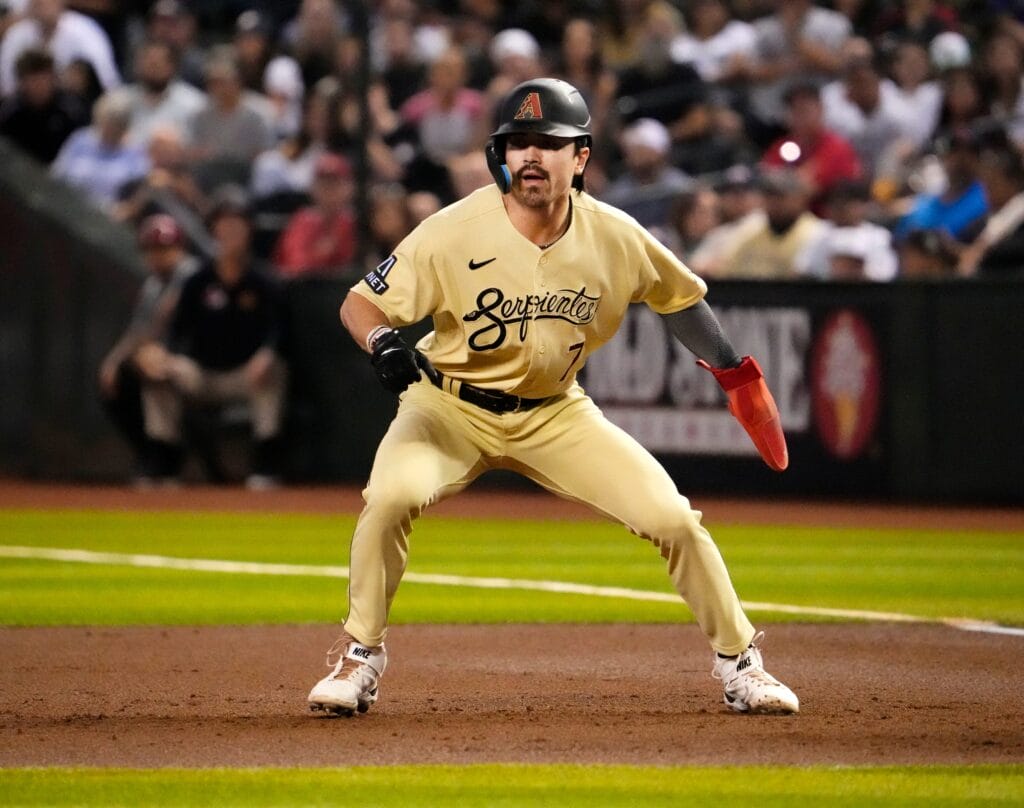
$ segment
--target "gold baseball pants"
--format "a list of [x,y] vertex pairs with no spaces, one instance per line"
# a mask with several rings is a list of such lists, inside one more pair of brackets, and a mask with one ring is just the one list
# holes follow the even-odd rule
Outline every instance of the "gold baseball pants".
[[496,414],[460,400],[425,381],[413,385],[402,395],[398,412],[379,446],[364,497],[365,506],[357,522],[351,545],[349,607],[345,628],[358,641],[373,647],[385,641],[390,607],[405,569],[412,522],[425,508],[465,488],[484,471],[494,468],[514,469],[562,497],[578,501],[619,522],[654,545],[667,562],[668,574],[715,650],[730,655],[745,650],[755,631],[746,617],[719,552],[700,517],[654,457],[628,434],[607,420],[579,386],[528,412]]

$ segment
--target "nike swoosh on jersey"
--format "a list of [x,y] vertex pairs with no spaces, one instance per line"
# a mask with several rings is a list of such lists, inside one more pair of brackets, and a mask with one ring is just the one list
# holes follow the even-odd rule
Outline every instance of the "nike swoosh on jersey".
[[492,262],[496,260],[496,257],[478,262],[477,262],[472,259],[469,260],[468,267],[471,270],[475,270],[483,267]]

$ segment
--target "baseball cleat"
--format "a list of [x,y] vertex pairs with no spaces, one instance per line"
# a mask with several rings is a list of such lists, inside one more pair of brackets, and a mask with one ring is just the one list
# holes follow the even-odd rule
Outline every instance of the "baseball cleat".
[[799,700],[792,690],[777,680],[764,670],[762,656],[758,647],[764,636],[764,632],[759,632],[745,651],[735,658],[721,658],[716,655],[712,676],[722,681],[724,688],[724,703],[736,712],[760,714],[791,714],[799,712]]
[[[386,666],[387,656],[384,646],[370,647],[360,643],[346,633],[340,638],[327,653],[327,665],[333,668],[332,672],[318,682],[309,693],[308,700],[311,711],[324,713],[331,716],[351,716],[357,712],[364,713],[377,701],[379,694],[379,680]],[[334,654],[340,654],[335,662],[331,660]]]

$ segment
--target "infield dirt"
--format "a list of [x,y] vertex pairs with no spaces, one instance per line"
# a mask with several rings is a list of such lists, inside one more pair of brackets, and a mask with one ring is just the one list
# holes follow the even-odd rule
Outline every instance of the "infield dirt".
[[[939,625],[855,624],[767,625],[766,667],[799,693],[802,713],[789,717],[735,715],[721,703],[720,685],[710,677],[711,654],[695,625],[603,625],[395,626],[388,638],[390,660],[379,703],[367,714],[344,720],[319,717],[306,712],[305,694],[324,671],[324,654],[339,630],[327,625],[193,628],[0,628],[0,766],[99,765],[142,767],[267,766],[482,762],[676,764],[895,764],[1024,762],[1024,714],[1021,709],[1020,637],[973,633]],[[240,492],[160,494],[138,497],[119,489],[63,489],[0,483],[0,507],[172,507],[175,502],[216,509],[341,510],[357,500],[352,492],[323,494],[316,509],[302,492],[255,499]],[[978,524],[985,520],[981,511],[930,512],[936,524]],[[803,522],[807,512],[790,504],[760,512],[763,521]],[[1020,529],[1020,511],[997,514],[985,524],[996,529]],[[904,509],[881,509],[883,524],[926,517]],[[536,518],[542,498],[510,507]],[[482,499],[464,493],[461,513],[473,513]],[[845,518],[863,525],[870,510],[851,508]],[[576,512],[560,503],[555,518],[575,518]],[[832,507],[833,522],[843,522],[840,505]],[[725,521],[718,504],[708,518]]]

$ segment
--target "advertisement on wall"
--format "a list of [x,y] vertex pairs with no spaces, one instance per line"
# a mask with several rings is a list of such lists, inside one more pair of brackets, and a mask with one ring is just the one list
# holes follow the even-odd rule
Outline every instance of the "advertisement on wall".
[[[790,448],[794,481],[845,466],[844,482],[853,466],[869,474],[885,460],[881,423],[884,381],[879,339],[879,325],[870,314],[852,307],[768,306],[713,306],[738,353],[755,355],[775,398]],[[661,458],[693,457],[759,461],[757,451],[741,426],[727,410],[725,398],[713,377],[695,364],[695,357],[669,333],[662,318],[644,306],[632,306],[618,335],[591,358],[580,380],[607,417]]]

